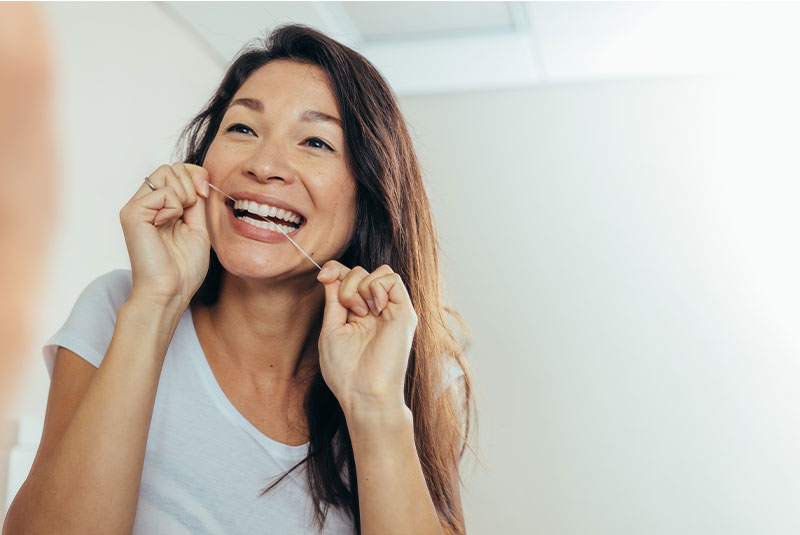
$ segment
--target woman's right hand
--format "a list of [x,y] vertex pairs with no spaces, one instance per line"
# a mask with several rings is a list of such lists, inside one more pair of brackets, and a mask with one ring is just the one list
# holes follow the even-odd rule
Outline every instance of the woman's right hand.
[[180,307],[183,311],[204,279],[208,270],[210,254],[210,241],[206,226],[205,201],[208,197],[208,172],[200,166],[179,162],[172,165],[161,165],[148,178],[157,189],[153,190],[143,181],[141,187],[120,211],[120,217],[131,263],[133,279],[130,299],[145,300],[159,305]]

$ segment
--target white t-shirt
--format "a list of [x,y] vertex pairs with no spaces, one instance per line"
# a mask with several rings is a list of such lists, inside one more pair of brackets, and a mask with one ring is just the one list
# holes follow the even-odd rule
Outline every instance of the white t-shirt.
[[[200,345],[191,316],[191,309],[187,308],[182,315],[166,354],[158,386],[147,444],[133,534],[275,534],[286,535],[318,533],[313,522],[313,506],[306,481],[305,467],[300,467],[264,496],[258,496],[273,480],[306,456],[308,445],[290,446],[267,437],[238,412],[219,386]],[[127,301],[132,283],[131,270],[114,270],[96,279],[82,292],[65,324],[46,343],[42,351],[51,376],[58,346],[62,346],[76,353],[94,366],[99,367],[111,341],[119,308]],[[353,522],[345,510],[330,509],[322,533],[327,535],[355,533]],[[443,384],[448,385],[464,372],[456,368],[449,370]]]

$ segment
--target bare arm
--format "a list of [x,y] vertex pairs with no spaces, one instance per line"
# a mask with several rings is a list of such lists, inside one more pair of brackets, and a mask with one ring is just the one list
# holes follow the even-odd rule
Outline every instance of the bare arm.
[[405,407],[394,414],[365,414],[348,419],[351,438],[356,465],[362,533],[366,535],[387,534],[444,534],[423,475],[414,440],[411,411]]
[[[146,444],[158,382],[164,357],[180,317],[179,307],[167,307],[141,302],[128,301],[120,309],[113,337],[103,362],[96,372],[89,372],[61,347],[57,358],[42,443],[30,474],[11,505],[3,529],[3,534],[76,533],[130,534],[137,504]],[[86,394],[79,399],[83,388]]]
[[[348,422],[356,465],[362,535],[423,534],[440,534],[447,533],[440,522],[424,478],[414,439],[412,414],[409,409],[404,407],[393,413],[364,409],[361,413],[349,415]],[[446,437],[451,443],[453,451],[453,462],[449,469],[458,483],[458,463],[461,441],[459,436]],[[445,391],[456,408],[462,395],[457,382]],[[463,526],[463,515],[457,485],[453,506]]]

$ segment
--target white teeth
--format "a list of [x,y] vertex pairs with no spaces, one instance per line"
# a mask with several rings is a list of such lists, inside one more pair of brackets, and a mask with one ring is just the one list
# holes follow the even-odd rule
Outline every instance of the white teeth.
[[301,217],[287,210],[277,208],[266,205],[260,205],[253,201],[243,200],[245,201],[235,201],[234,205],[234,209],[247,211],[264,217],[276,217],[298,225],[301,221]]
[[277,225],[270,221],[262,221],[256,220],[247,216],[237,218],[248,223],[258,228],[271,230],[276,232],[280,232],[279,227],[286,233],[290,233],[297,229],[284,225]]

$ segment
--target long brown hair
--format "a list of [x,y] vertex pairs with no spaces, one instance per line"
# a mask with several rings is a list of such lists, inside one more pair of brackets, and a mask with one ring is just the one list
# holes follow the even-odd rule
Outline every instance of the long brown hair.
[[[276,28],[260,46],[243,50],[228,69],[219,88],[206,106],[188,125],[182,135],[185,162],[201,165],[233,95],[253,72],[272,60],[281,59],[316,65],[326,72],[339,107],[347,149],[349,169],[357,184],[356,198],[357,210],[354,237],[339,262],[351,267],[359,265],[371,272],[386,263],[403,278],[418,318],[405,381],[405,399],[413,415],[415,440],[420,463],[434,504],[441,521],[450,533],[464,534],[465,528],[455,508],[460,484],[457,467],[468,443],[473,410],[472,383],[465,359],[468,331],[459,314],[443,305],[437,256],[438,244],[420,167],[404,120],[391,89],[376,69],[361,55],[313,29],[302,25],[288,25]],[[347,509],[360,533],[360,521],[355,462],[343,411],[318,371],[304,401],[311,441],[308,456],[263,491],[268,492],[294,469],[305,463],[318,525],[321,529],[330,506]],[[212,247],[209,271],[191,303],[213,304],[218,297],[223,269]],[[441,394],[448,361],[457,363],[464,371],[460,400]],[[460,328],[456,333],[448,323],[448,314]]]

